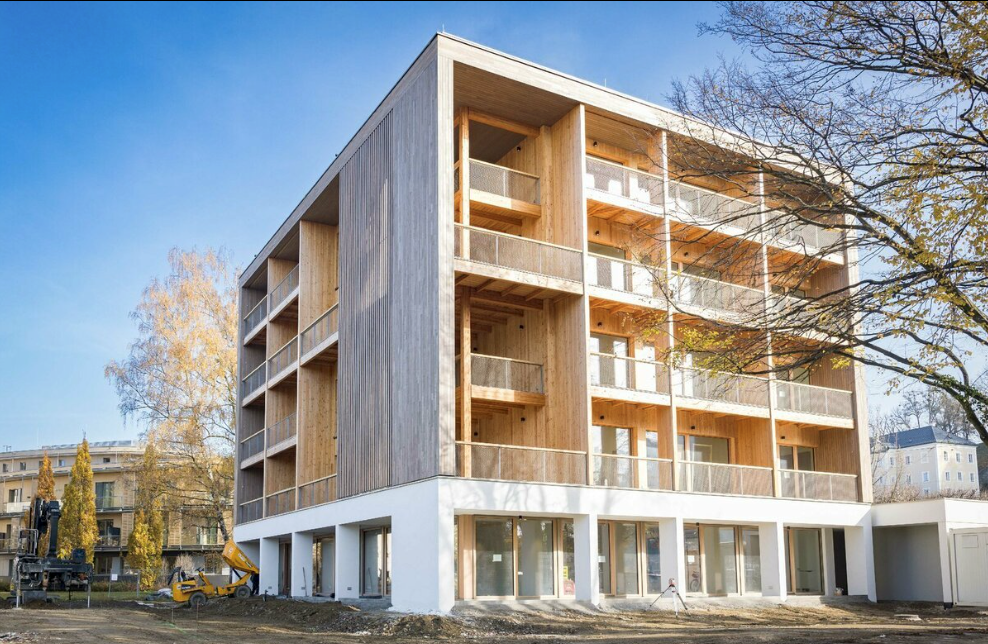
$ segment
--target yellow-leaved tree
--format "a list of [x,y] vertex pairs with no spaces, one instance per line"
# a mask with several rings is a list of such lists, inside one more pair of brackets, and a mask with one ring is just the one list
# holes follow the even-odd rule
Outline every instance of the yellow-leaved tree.
[[233,497],[237,356],[236,345],[237,323],[235,275],[223,253],[210,250],[202,252],[173,249],[169,255],[170,274],[163,279],[153,278],[132,316],[138,324],[138,336],[125,360],[109,362],[104,373],[118,391],[121,412],[142,422],[157,444],[157,450],[168,458],[158,458],[162,495],[168,508],[181,509],[184,516],[198,516],[218,526],[225,540],[230,538],[227,520]]
[[[55,500],[55,483],[53,470],[50,459],[46,451],[42,460],[35,497],[47,501]],[[50,528],[44,534],[40,536],[38,548],[38,556],[45,556],[48,550],[50,538]]]
[[86,560],[92,564],[98,535],[94,481],[88,441],[84,439],[78,447],[76,458],[71,471],[70,480],[66,486],[63,496],[58,536],[58,556],[65,558],[69,557],[73,549],[80,548],[86,550]]
[[163,542],[162,494],[164,490],[163,481],[163,467],[153,433],[148,435],[147,441],[141,462],[136,472],[135,523],[127,543],[127,562],[130,567],[139,572],[141,588],[146,590],[153,589],[161,571]]

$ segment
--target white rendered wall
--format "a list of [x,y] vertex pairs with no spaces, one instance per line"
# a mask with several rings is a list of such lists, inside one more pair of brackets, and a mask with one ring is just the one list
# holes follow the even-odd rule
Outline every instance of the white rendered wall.
[[[875,597],[869,505],[858,503],[832,503],[782,499],[691,494],[587,487],[486,481],[453,478],[436,478],[370,493],[237,526],[234,534],[241,544],[260,540],[261,591],[277,592],[277,538],[298,539],[300,533],[335,531],[335,588],[338,599],[355,598],[360,594],[360,526],[390,524],[392,528],[392,604],[396,610],[420,612],[446,612],[453,606],[455,594],[453,579],[453,514],[511,516],[568,517],[574,520],[577,599],[594,603],[600,602],[596,560],[598,520],[654,521],[660,525],[660,551],[663,586],[671,576],[682,583],[684,571],[682,531],[684,521],[759,526],[764,595],[785,598],[784,527],[844,527],[847,546],[849,593]],[[311,536],[307,558],[293,546],[293,594],[302,590],[295,563],[311,571]],[[311,593],[311,577],[308,571],[305,582]]]

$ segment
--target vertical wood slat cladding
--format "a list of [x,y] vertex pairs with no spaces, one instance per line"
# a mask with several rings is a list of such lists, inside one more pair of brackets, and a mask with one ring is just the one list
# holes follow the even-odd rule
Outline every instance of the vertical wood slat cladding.
[[[440,448],[439,289],[439,214],[437,69],[435,60],[421,72],[343,168],[340,175],[340,304],[338,494],[343,497],[424,478],[439,473]],[[443,421],[452,427],[452,413]]]

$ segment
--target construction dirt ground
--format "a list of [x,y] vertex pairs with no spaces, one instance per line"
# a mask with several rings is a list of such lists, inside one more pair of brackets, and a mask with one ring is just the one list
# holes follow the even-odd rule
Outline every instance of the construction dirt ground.
[[352,606],[331,602],[310,602],[253,598],[248,600],[216,599],[200,610],[168,605],[94,599],[90,609],[78,600],[22,609],[0,608],[0,644],[27,642],[59,642],[77,644],[117,642],[164,644],[170,642],[206,642],[246,644],[256,642],[291,641],[297,644],[332,643],[436,641],[508,644],[554,641],[577,642],[722,642],[727,643],[770,642],[818,643],[857,642],[930,644],[940,642],[988,642],[988,611],[944,608],[933,604],[873,604],[850,600],[830,603],[794,602],[784,605],[691,605],[690,615],[675,616],[668,605],[652,610],[595,610],[576,605],[549,604],[513,607],[458,606],[451,617],[403,615],[370,605]]

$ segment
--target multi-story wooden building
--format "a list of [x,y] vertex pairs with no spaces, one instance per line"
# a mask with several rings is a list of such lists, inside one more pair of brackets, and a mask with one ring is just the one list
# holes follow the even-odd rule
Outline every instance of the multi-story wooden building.
[[[787,380],[719,374],[661,359],[695,320],[730,320],[738,308],[770,307],[789,294],[772,280],[773,264],[796,261],[835,233],[817,226],[794,228],[776,244],[742,242],[761,272],[743,277],[729,265],[699,266],[693,261],[715,237],[720,244],[745,230],[721,224],[715,213],[756,205],[735,198],[727,187],[684,177],[682,117],[655,105],[444,34],[435,37],[240,277],[241,375],[236,538],[261,561],[261,592],[389,597],[399,610],[448,610],[457,599],[655,596],[674,577],[684,592],[713,596],[844,592],[875,598],[869,508],[871,488],[862,373],[827,362]],[[822,259],[810,283],[821,288],[854,278],[852,248]],[[647,229],[666,233],[653,265],[637,264],[628,251],[634,232]],[[643,335],[629,321],[668,311],[662,332]]]
[[[99,535],[95,551],[94,567],[98,575],[124,572],[127,542],[134,525],[135,473],[145,450],[136,440],[90,442]],[[36,494],[40,467],[45,454],[49,456],[55,477],[56,498],[61,499],[75,460],[78,445],[51,445],[35,450],[0,452],[0,578],[5,581],[11,574],[21,523]],[[175,511],[167,515],[163,552],[165,569],[180,556],[188,555],[196,565],[209,567],[211,572],[219,572],[218,557],[206,557],[210,553],[218,553],[224,545],[215,523]]]

